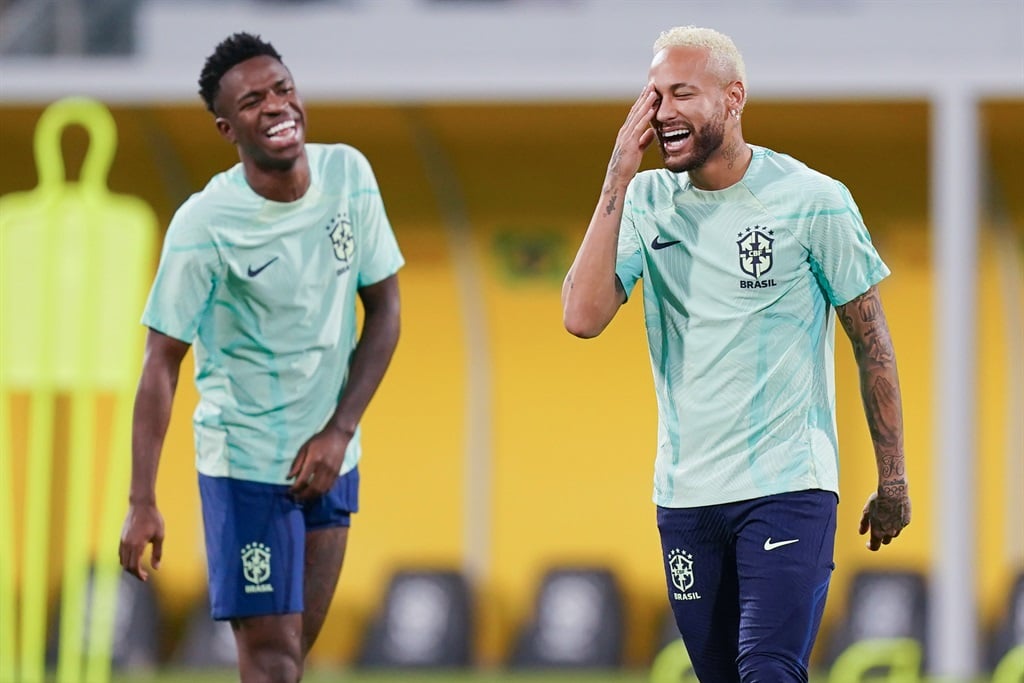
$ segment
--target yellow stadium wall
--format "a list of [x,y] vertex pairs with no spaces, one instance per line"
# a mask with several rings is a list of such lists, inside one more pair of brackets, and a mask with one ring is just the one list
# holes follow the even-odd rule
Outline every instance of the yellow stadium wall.
[[[362,510],[355,520],[342,585],[313,658],[319,664],[351,661],[392,570],[407,566],[461,567],[465,557],[480,558],[487,569],[475,584],[481,662],[501,663],[526,617],[543,571],[553,563],[604,564],[615,569],[627,598],[627,659],[632,665],[649,662],[666,599],[650,493],[656,428],[654,399],[639,297],[626,306],[604,336],[587,342],[571,338],[560,326],[559,284],[593,209],[609,151],[626,106],[621,103],[310,107],[311,140],[349,142],[365,152],[373,164],[408,264],[402,272],[403,333],[394,364],[365,418]],[[915,509],[913,523],[894,545],[872,555],[856,532],[861,504],[874,485],[874,466],[849,345],[840,339],[837,367],[842,492],[833,587],[823,627],[826,634],[843,612],[848,581],[862,567],[904,567],[927,571],[944,547],[936,545],[933,422],[933,320],[932,281],[927,195],[928,109],[925,103],[800,103],[753,101],[744,114],[747,140],[791,154],[848,184],[893,275],[881,287],[899,358],[905,410],[906,444]],[[1019,270],[1011,297],[997,259],[1006,237],[986,227],[979,266],[978,331],[977,537],[979,611],[988,624],[1017,568],[1003,548],[1014,523],[1005,482],[1010,384],[1021,377],[1021,358],[1009,358],[1006,305],[1024,298]],[[109,182],[113,190],[146,198],[166,224],[178,203],[236,158],[199,105],[115,108],[121,142]],[[154,583],[172,623],[204,595],[205,571],[189,416],[196,401],[190,356],[184,369],[161,467],[157,496],[168,524],[163,566]],[[1024,144],[1016,121],[1024,120],[1024,101],[987,103],[983,116],[992,181],[1016,230],[1009,242],[1020,258],[1024,209],[1018,196],[1024,175]],[[467,400],[473,372],[487,373],[490,464],[487,548],[465,546]],[[7,160],[0,170],[0,195],[33,187],[31,137],[40,108],[0,107],[0,142]],[[480,318],[468,319],[453,245],[460,241],[479,277]],[[469,367],[466,329],[474,325],[483,330],[485,367]],[[83,138],[70,131],[64,144],[73,169],[82,155]],[[16,430],[12,454],[23,452],[23,432]],[[452,216],[464,216],[468,230],[452,229]],[[25,408],[15,406],[16,426]],[[457,193],[443,189],[453,179]]]

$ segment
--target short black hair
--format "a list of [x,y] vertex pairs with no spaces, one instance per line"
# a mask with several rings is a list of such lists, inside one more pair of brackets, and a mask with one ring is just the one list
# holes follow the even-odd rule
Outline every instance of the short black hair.
[[259,56],[271,56],[283,64],[283,60],[271,43],[262,40],[259,36],[244,32],[239,32],[230,36],[217,45],[214,51],[205,62],[198,81],[200,95],[209,111],[214,114],[214,101],[219,91],[220,81],[224,74],[236,65],[251,58]]

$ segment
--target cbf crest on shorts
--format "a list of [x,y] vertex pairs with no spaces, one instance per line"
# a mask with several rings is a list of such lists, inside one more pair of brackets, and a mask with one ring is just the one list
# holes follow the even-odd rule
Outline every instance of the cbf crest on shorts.
[[244,587],[245,593],[258,593],[273,592],[273,586],[268,583],[271,573],[271,552],[269,547],[259,542],[252,542],[243,547],[241,554],[243,576],[249,584]]
[[676,600],[693,600],[702,598],[698,592],[689,590],[693,587],[695,580],[693,555],[686,551],[676,548],[668,553],[667,565],[669,577],[673,586],[677,591],[672,591],[672,597]]

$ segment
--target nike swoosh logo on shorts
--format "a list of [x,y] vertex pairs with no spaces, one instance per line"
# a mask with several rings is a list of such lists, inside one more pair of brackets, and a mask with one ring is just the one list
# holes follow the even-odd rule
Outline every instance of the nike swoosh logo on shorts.
[[783,546],[789,545],[795,543],[799,541],[799,539],[794,539],[783,541],[775,542],[773,543],[771,538],[769,537],[765,542],[763,547],[765,551],[770,551]]
[[677,240],[664,242],[659,241],[659,237],[657,234],[652,241],[651,246],[654,250],[658,250],[673,246],[681,243],[681,240]]
[[254,268],[253,266],[249,266],[247,272],[249,277],[254,277],[258,275],[269,266],[279,258],[276,256],[258,268]]

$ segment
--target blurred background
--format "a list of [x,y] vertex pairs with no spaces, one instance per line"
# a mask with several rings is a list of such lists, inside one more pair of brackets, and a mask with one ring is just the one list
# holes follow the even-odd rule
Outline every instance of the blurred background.
[[[34,133],[44,109],[66,96],[90,97],[110,108],[118,137],[107,180],[111,193],[144,201],[138,231],[154,230],[154,240],[120,276],[117,264],[101,269],[138,300],[147,293],[161,237],[176,206],[237,159],[196,96],[198,71],[216,43],[237,30],[259,33],[279,49],[307,103],[310,141],[351,143],[370,158],[407,265],[401,272],[404,330],[393,364],[364,421],[363,488],[339,591],[309,664],[319,672],[360,667],[603,670],[643,676],[672,636],[651,495],[657,417],[640,302],[631,302],[598,340],[576,340],[562,329],[559,287],[593,210],[616,131],[646,78],[654,38],[671,25],[704,24],[729,34],[746,57],[749,84],[743,127],[747,140],[791,155],[848,185],[892,274],[881,286],[900,365],[914,519],[895,544],[870,554],[856,530],[862,503],[875,484],[874,462],[848,343],[836,344],[841,491],[834,580],[813,664],[819,673],[859,639],[907,637],[921,646],[925,671],[957,680],[986,674],[1024,635],[1024,143],[1024,4],[1021,0],[886,2],[871,0],[688,1],[534,0],[0,0],[0,196],[23,197],[39,184]],[[147,585],[124,583],[114,649],[119,672],[231,666],[231,632],[213,628],[207,615],[204,561],[190,422],[196,399],[190,358],[183,370],[158,480],[158,499],[168,524],[163,565]],[[12,354],[5,359],[4,524],[10,530],[11,586],[24,586],[27,549],[46,544],[47,637],[52,661],[68,518],[98,519],[105,503],[123,515],[127,489],[104,478],[130,455],[114,416],[131,396],[139,365],[120,389],[95,389],[95,494],[68,516],[73,404],[64,385],[49,385],[55,405],[48,526],[41,538],[28,531],[33,382],[13,382]],[[57,137],[72,185],[95,138],[70,125]],[[84,345],[125,345],[100,329],[92,341],[59,329],[54,353]],[[98,521],[83,528],[92,556],[117,544]],[[6,350],[29,344],[12,314],[0,340]],[[14,306],[30,287],[11,276],[3,278],[5,305]],[[0,226],[16,224],[14,202],[0,204]],[[26,258],[7,241],[4,269]],[[76,210],[47,218],[50,226],[76,222]],[[110,305],[87,296],[85,318]],[[14,608],[0,614],[8,634],[15,629]],[[127,346],[142,348],[135,330]]]

